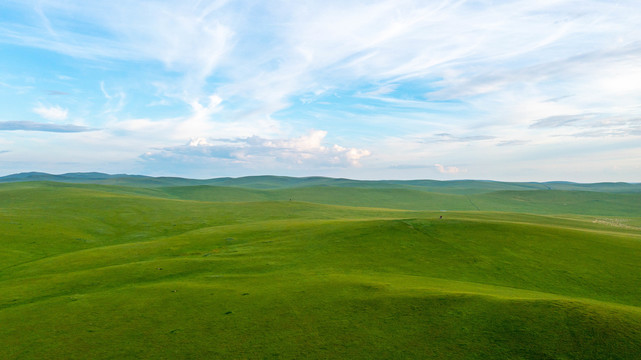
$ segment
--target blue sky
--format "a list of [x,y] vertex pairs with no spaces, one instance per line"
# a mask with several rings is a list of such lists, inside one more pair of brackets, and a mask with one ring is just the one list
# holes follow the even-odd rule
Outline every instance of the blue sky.
[[302,176],[319,175],[365,179],[485,179],[515,181],[641,181],[641,4],[637,1],[556,0],[454,1],[123,1],[4,0],[0,5],[0,175],[26,171],[65,172],[92,171],[205,178],[265,174]]

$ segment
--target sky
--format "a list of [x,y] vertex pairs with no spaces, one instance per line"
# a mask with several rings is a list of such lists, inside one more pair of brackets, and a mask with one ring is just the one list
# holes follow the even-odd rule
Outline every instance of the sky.
[[31,171],[58,173],[90,171],[198,178],[256,175],[325,176],[364,179],[478,179],[516,181],[641,182],[641,3],[637,0],[480,0],[256,1],[4,0],[0,3],[0,175]]

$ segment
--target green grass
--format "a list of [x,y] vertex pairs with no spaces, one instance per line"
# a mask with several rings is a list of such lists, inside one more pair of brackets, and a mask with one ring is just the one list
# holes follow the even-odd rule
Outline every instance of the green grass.
[[153,359],[238,358],[265,359],[323,358],[544,359],[637,359],[641,353],[641,221],[636,194],[536,190],[465,195],[432,193],[411,189],[300,187],[264,190],[205,186],[148,188],[99,185],[32,182],[0,185],[0,337],[4,359]]

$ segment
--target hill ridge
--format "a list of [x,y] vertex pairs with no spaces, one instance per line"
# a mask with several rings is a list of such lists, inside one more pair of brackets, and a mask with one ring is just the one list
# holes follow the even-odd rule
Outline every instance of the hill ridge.
[[438,180],[424,179],[402,180],[359,180],[318,176],[296,177],[272,175],[257,175],[237,177],[221,177],[206,179],[193,179],[181,177],[136,175],[128,174],[109,174],[98,172],[78,172],[59,174],[52,174],[41,172],[25,172],[0,177],[0,183],[35,181],[48,181],[68,183],[77,183],[111,185],[122,185],[140,187],[156,187],[210,185],[258,189],[277,189],[325,186],[367,188],[404,188],[435,192],[455,194],[474,194],[505,190],[555,190],[613,192],[627,193],[632,192],[641,192],[641,183],[612,182],[580,183],[565,181],[531,182],[512,182],[489,180]]

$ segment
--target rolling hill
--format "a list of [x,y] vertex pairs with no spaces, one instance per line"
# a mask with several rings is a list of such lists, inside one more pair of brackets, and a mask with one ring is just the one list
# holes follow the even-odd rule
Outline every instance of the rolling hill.
[[228,186],[207,184],[134,186],[95,184],[93,180],[82,183],[29,181],[0,184],[0,342],[4,345],[3,359],[249,358],[253,359],[338,358],[525,359],[637,359],[641,351],[641,274],[637,269],[641,256],[641,212],[638,193],[565,190],[528,190],[500,189],[462,193],[432,192],[414,184],[384,187],[292,184],[285,186]]
[[34,181],[51,181],[55,182],[150,187],[184,186],[203,185],[257,189],[287,189],[303,187],[318,187],[322,186],[360,188],[402,188],[449,194],[475,194],[499,191],[554,190],[579,191],[590,191],[620,193],[641,192],[641,183],[600,183],[586,184],[567,182],[508,182],[477,180],[456,180],[448,181],[426,180],[355,180],[339,178],[317,177],[257,176],[251,176],[235,178],[226,177],[209,179],[190,179],[175,177],[156,177],[137,175],[118,174],[114,175],[93,172],[89,173],[70,173],[58,175],[36,172],[29,172],[0,177],[0,183]]

